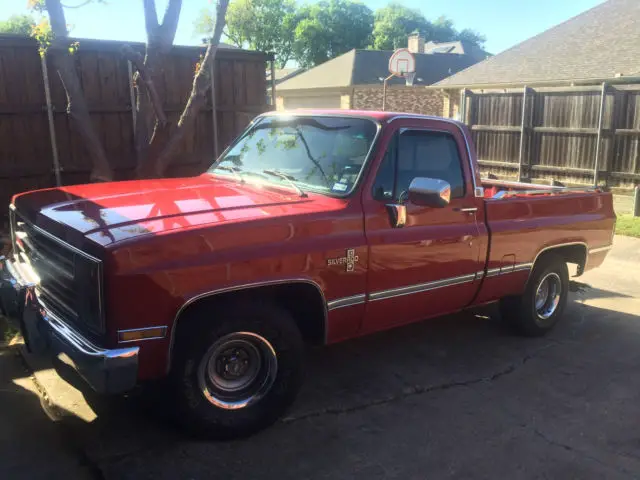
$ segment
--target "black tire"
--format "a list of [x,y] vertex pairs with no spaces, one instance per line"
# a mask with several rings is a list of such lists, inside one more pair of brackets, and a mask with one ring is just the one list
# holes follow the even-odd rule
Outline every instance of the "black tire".
[[[500,307],[502,318],[521,335],[529,337],[537,337],[545,335],[555,326],[562,316],[567,302],[569,287],[569,278],[567,265],[564,259],[554,254],[548,254],[538,260],[534,266],[523,295],[503,298],[500,303]],[[547,283],[550,292],[556,284],[560,288],[557,304],[551,300],[551,294],[544,303],[540,300],[538,305],[542,304],[538,309],[536,305],[536,295],[543,282]],[[544,286],[540,293],[545,294]],[[540,295],[540,299],[545,295]]]
[[[196,317],[185,319],[176,342],[174,362],[171,381],[178,422],[193,434],[218,439],[228,439],[248,436],[274,423],[294,401],[303,380],[303,342],[300,332],[289,312],[272,304],[259,301],[244,301],[213,309],[200,309],[192,313]],[[256,341],[262,361],[253,362],[261,365],[257,375],[265,375],[265,391],[258,389],[251,404],[235,409],[214,402],[227,401],[218,393],[227,394],[225,390],[217,390],[215,380],[228,373],[228,356],[220,354],[214,358],[211,349],[218,352],[216,345],[225,344],[231,339]],[[264,346],[263,339],[271,346],[277,362],[274,375],[268,347]],[[223,358],[223,373],[219,374],[220,362],[215,359]],[[233,360],[239,354],[234,349]],[[255,382],[257,387],[262,380]],[[203,392],[202,381],[206,387]],[[242,392],[234,395],[243,396]]]

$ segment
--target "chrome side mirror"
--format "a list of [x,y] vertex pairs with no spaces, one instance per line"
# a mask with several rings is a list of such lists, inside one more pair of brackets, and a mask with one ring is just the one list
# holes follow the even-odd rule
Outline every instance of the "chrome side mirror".
[[416,205],[441,208],[449,204],[451,195],[451,187],[449,183],[440,179],[421,177],[415,177],[412,181],[409,187],[409,192],[408,196],[410,202]]

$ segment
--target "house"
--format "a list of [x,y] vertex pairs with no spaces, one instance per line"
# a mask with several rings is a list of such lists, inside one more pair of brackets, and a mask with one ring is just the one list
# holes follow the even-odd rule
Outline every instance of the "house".
[[[277,85],[305,71],[300,67],[293,67],[290,68],[275,69],[275,84]],[[266,75],[267,85],[269,89],[271,86],[271,70],[267,70]]]
[[578,85],[593,85],[608,81],[632,83],[634,77],[640,76],[640,2],[636,0],[609,0],[593,8],[482,62],[476,64],[436,83],[433,88],[444,89],[449,95],[453,103],[457,104],[462,89],[500,89],[509,88]]
[[[290,68],[275,69],[274,74],[275,82],[274,82],[276,86],[285,81],[305,71],[300,67],[294,67]],[[266,92],[267,104],[273,105],[272,101],[271,96],[273,85],[271,77],[271,69],[266,70],[266,82],[267,90]]]
[[604,185],[624,189],[634,187],[640,177],[640,0],[608,0],[499,54],[444,79],[425,89],[446,94],[443,115],[462,119],[472,131],[479,164],[484,171],[505,178],[543,183],[559,181],[567,185]]
[[[355,49],[286,80],[277,85],[276,94],[276,109],[308,108],[381,109],[382,103],[383,80],[389,75],[388,66],[392,51],[368,50]],[[408,50],[415,54],[416,62],[416,74],[413,87],[407,87],[405,79],[393,78],[388,82],[387,109],[400,111],[440,115],[443,109],[443,93],[426,90],[420,87],[432,84],[478,62],[478,51],[472,55],[468,53],[470,47],[459,42],[447,44],[445,53],[433,51],[438,46],[430,43],[428,53],[423,36],[413,33],[408,39]]]

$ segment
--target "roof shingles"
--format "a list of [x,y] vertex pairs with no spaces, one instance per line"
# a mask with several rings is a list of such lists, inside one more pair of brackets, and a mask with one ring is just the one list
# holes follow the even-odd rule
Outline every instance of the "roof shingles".
[[602,4],[515,46],[510,49],[438,82],[436,86],[453,87],[505,84],[518,84],[553,81],[596,80],[612,78],[617,75],[632,76],[640,71],[640,0],[608,0]]
[[[326,62],[283,82],[278,86],[278,90],[294,90],[324,88],[343,88],[358,85],[373,85],[382,83],[380,79],[389,75],[388,68],[389,59],[393,52],[376,50],[352,50],[344,54]],[[416,60],[416,77],[421,78],[420,85],[430,85],[475,63],[475,59],[471,55],[451,54],[415,54]],[[388,83],[393,84],[404,84],[404,79],[394,78]]]

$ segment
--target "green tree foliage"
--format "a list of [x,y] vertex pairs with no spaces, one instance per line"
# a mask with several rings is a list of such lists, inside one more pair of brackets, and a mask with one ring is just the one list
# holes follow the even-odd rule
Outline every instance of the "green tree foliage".
[[322,63],[355,48],[364,48],[369,44],[374,20],[373,12],[364,4],[348,0],[323,0],[318,3],[304,6],[298,11],[293,48],[294,55],[299,64],[304,67],[308,67]]
[[[291,57],[292,51],[294,20],[296,8],[295,0],[234,0],[229,6],[226,18],[226,26],[224,34],[228,40],[237,46],[276,54],[276,59],[280,67],[284,66]],[[204,10],[194,24],[196,34],[206,36],[210,33],[215,19],[209,10]]]
[[[458,32],[449,18],[442,16],[431,22],[417,9],[412,9],[393,2],[373,12],[365,5],[355,0],[325,0],[298,6],[295,0],[233,0],[229,8],[225,33],[227,40],[240,47],[275,53],[278,65],[283,68],[289,60],[294,60],[302,67],[315,66],[355,48],[372,48],[382,50],[392,50],[407,46],[407,36],[416,31],[421,33],[427,41],[443,42],[457,40],[465,40],[482,47],[486,39],[483,35],[468,29]],[[205,36],[211,31],[212,15],[205,9],[194,25],[196,33]]]
[[378,50],[392,50],[403,47],[406,47],[408,35],[416,30],[426,35],[431,36],[431,25],[421,13],[419,10],[409,8],[397,3],[391,3],[387,6],[379,9],[375,12],[375,19],[372,37],[373,38],[372,47]]
[[25,36],[31,35],[33,27],[35,26],[35,20],[29,15],[23,14],[25,15],[12,15],[6,20],[0,22],[0,33],[13,34]]
[[407,36],[415,31],[419,32],[425,37],[426,41],[443,42],[458,40],[464,40],[482,47],[486,40],[484,36],[474,31],[468,29],[458,32],[454,27],[453,21],[445,16],[441,16],[433,22],[426,19],[419,10],[406,7],[398,3],[391,3],[385,7],[378,9],[375,13],[372,48],[382,50],[391,50],[407,46]]
[[464,29],[458,33],[457,38],[459,40],[466,41],[473,44],[483,47],[486,41],[486,36],[476,31],[469,29]]

